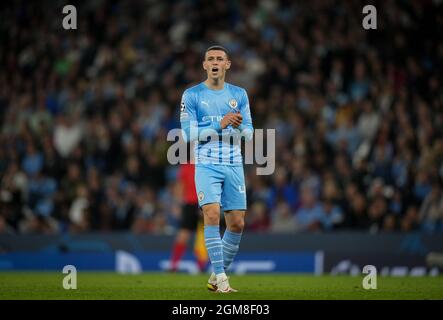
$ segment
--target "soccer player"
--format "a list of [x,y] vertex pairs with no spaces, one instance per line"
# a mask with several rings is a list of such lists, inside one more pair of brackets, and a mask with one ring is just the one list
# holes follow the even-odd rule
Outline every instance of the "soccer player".
[[178,265],[184,254],[188,243],[193,233],[196,234],[194,246],[194,252],[200,272],[204,271],[206,267],[208,257],[205,249],[204,248],[204,240],[200,238],[200,232],[203,232],[203,227],[200,220],[202,220],[199,214],[198,200],[196,195],[194,178],[195,174],[195,166],[191,163],[181,164],[178,174],[178,180],[182,195],[183,195],[183,202],[180,223],[180,227],[175,239],[172,251],[171,260],[171,271],[176,272],[178,269]]
[[[248,97],[245,89],[225,82],[225,76],[231,65],[227,50],[221,46],[212,46],[206,50],[203,63],[203,68],[207,74],[207,79],[203,82],[186,90],[182,97],[180,118],[183,136],[186,141],[197,141],[194,149],[195,155],[195,179],[196,189],[199,205],[203,211],[205,244],[214,271],[209,278],[207,286],[209,290],[225,293],[237,291],[230,287],[226,271],[231,264],[238,251],[243,230],[246,207],[246,195],[245,182],[240,144],[241,139],[235,139],[231,142],[231,137],[242,137],[248,140],[252,140],[253,128]],[[226,225],[226,230],[221,240],[220,231],[220,213],[223,209]]]

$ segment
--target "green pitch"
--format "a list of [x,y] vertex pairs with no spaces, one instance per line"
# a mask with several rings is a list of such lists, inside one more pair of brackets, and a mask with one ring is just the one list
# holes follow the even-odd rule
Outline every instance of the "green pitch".
[[52,272],[0,272],[0,299],[100,299],[132,299],[191,300],[195,299],[206,300],[234,300],[249,299],[253,300],[292,299],[296,300],[313,299],[428,299],[443,299],[443,277],[378,277],[376,290],[364,290],[362,286],[363,275],[359,277],[341,276],[323,276],[280,274],[270,274],[232,275],[230,279],[231,286],[239,290],[239,293],[225,294],[210,293],[206,288],[207,275],[170,274],[166,273],[146,273],[139,275],[123,275],[105,272],[77,272],[77,290],[64,290],[62,284],[65,274]]

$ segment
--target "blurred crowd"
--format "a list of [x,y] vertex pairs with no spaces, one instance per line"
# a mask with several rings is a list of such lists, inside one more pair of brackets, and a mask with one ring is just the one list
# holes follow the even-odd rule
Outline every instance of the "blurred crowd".
[[167,131],[179,127],[179,105],[183,90],[206,79],[201,64],[204,50],[210,45],[220,44],[229,49],[233,65],[227,76],[227,81],[248,89],[254,128],[276,128],[276,170],[272,176],[258,176],[253,165],[246,166],[248,205],[246,230],[253,232],[326,232],[338,230],[357,230],[369,232],[443,232],[443,43],[440,38],[443,27],[442,3],[437,1],[376,1],[378,30],[363,30],[362,23],[364,1],[199,1],[178,1],[89,1],[77,6],[77,30],[63,30],[62,25],[64,1],[14,2],[2,7],[0,18],[0,233],[53,233],[103,231],[170,234],[176,230],[182,202],[176,182],[177,167],[167,163],[166,152],[171,143],[166,140]]

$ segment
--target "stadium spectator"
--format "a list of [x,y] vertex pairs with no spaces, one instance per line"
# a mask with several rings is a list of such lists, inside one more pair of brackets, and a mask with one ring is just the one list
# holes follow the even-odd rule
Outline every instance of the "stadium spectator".
[[443,229],[443,195],[441,187],[438,183],[434,183],[434,184],[430,192],[426,197],[421,205],[419,214],[419,218],[421,222],[423,230],[428,232],[432,232]]
[[270,231],[277,233],[288,233],[296,231],[296,226],[294,218],[289,205],[285,201],[281,201],[277,203],[277,204],[275,209],[271,212],[271,224]]
[[299,231],[320,231],[322,228],[322,222],[325,218],[325,214],[321,204],[317,198],[313,189],[309,186],[305,186],[301,192],[301,203],[300,208],[296,211],[295,215],[296,229]]
[[0,215],[0,234],[15,234],[15,230],[9,225],[8,224],[4,216],[2,215]]

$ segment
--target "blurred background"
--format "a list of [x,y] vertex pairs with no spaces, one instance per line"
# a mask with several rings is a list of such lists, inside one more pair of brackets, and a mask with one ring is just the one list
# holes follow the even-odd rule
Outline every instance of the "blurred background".
[[[254,166],[246,166],[248,209],[244,241],[245,251],[253,251],[266,240],[287,252],[312,251],[314,262],[329,270],[355,250],[364,257],[383,252],[388,258],[379,261],[384,266],[396,255],[391,265],[424,266],[427,253],[443,250],[443,43],[440,38],[443,28],[442,1],[342,1],[324,0],[302,1],[160,1],[13,1],[2,5],[0,17],[0,251],[4,252],[5,269],[18,267],[5,257],[8,252],[38,250],[53,245],[64,253],[75,238],[88,250],[104,240],[109,250],[167,250],[178,227],[182,199],[177,187],[177,166],[168,165],[166,133],[179,126],[179,103],[184,89],[206,79],[201,64],[205,48],[219,43],[229,49],[233,65],[226,81],[247,88],[255,128],[274,128],[276,132],[276,170],[272,176],[257,176]],[[77,7],[77,30],[64,30],[62,9],[67,3]],[[377,30],[364,30],[362,8],[371,3],[377,8]],[[328,268],[327,255],[345,252],[333,259]]]

